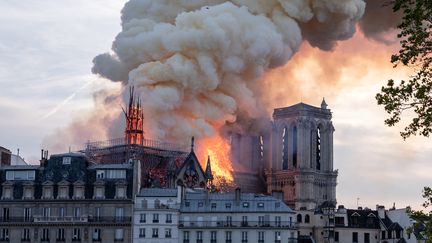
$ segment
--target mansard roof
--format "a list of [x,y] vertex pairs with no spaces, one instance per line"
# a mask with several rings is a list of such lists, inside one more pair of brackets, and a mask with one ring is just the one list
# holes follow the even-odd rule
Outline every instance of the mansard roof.
[[178,190],[177,189],[163,188],[142,188],[137,196],[142,197],[176,197],[178,192]]

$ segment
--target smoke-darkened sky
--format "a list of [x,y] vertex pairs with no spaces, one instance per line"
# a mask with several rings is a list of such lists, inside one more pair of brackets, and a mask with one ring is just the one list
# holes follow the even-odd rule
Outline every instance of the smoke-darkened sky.
[[[20,154],[28,161],[36,164],[42,144],[61,144],[57,151],[78,148],[78,140],[64,137],[79,137],[79,141],[100,140],[121,135],[111,131],[107,132],[101,125],[108,127],[115,121],[121,104],[121,99],[116,98],[120,90],[120,84],[109,82],[91,73],[93,57],[110,50],[115,36],[121,31],[120,20],[120,11],[126,1],[108,0],[86,1],[82,0],[48,1],[25,0],[21,1],[0,1],[0,34],[0,145],[15,151],[20,147]],[[393,22],[397,22],[398,18],[375,2],[366,6],[365,17],[356,26],[357,30],[352,38],[337,43],[331,51],[324,51],[303,42],[299,50],[288,63],[266,74],[261,80],[264,85],[261,91],[266,94],[260,100],[269,114],[274,107],[287,106],[301,101],[318,106],[324,96],[332,111],[335,130],[335,168],[339,169],[338,202],[354,208],[358,197],[360,205],[373,207],[377,204],[392,205],[395,201],[398,208],[408,205],[416,207],[421,203],[421,188],[431,182],[432,143],[430,139],[416,137],[403,141],[399,135],[400,127],[388,128],[382,123],[386,116],[382,108],[377,106],[374,97],[388,78],[405,78],[410,70],[393,69],[389,61],[390,55],[399,48],[394,38]],[[312,45],[317,46],[313,33],[305,33],[311,41]]]

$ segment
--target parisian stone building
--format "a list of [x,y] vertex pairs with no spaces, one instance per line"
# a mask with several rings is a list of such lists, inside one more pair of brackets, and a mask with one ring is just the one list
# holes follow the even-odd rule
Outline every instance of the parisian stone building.
[[0,242],[33,242],[37,243],[60,242],[131,242],[131,232],[133,201],[137,183],[136,172],[138,163],[122,164],[105,164],[101,165],[91,164],[84,155],[77,153],[71,153],[52,155],[49,160],[46,153],[39,165],[0,166]]

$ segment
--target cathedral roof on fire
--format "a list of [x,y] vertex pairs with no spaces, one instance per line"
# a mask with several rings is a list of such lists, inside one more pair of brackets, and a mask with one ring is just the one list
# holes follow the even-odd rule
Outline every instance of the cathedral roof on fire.
[[187,187],[204,187],[206,184],[208,178],[207,178],[205,173],[200,164],[198,159],[192,148],[192,150],[191,151],[183,163],[177,171],[177,184],[183,185]]

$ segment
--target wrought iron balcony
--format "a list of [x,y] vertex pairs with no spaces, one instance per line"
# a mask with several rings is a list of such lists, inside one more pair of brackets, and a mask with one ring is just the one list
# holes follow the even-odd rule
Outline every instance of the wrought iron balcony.
[[82,216],[78,217],[68,216],[61,217],[55,216],[36,216],[32,217],[8,217],[6,218],[0,217],[0,224],[9,223],[23,223],[27,222],[38,223],[81,223],[91,222],[110,223],[131,223],[132,217],[98,217]]
[[267,221],[263,222],[259,221],[250,221],[246,222],[242,221],[230,221],[232,222],[220,221],[179,221],[179,228],[278,228],[293,229],[297,229],[298,227],[297,223],[292,222],[288,221]]

